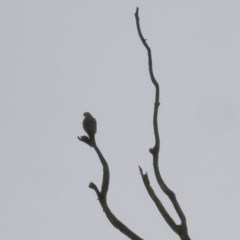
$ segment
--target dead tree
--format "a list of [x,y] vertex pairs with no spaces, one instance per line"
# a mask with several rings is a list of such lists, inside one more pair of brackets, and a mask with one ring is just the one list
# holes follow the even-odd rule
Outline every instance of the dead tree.
[[[166,222],[172,230],[179,236],[181,240],[190,240],[188,233],[186,218],[183,211],[180,206],[175,194],[167,185],[164,181],[161,175],[159,167],[160,140],[158,126],[158,111],[160,104],[159,97],[160,99],[160,90],[159,85],[154,75],[153,70],[152,57],[151,50],[144,37],[141,30],[139,16],[139,10],[137,7],[135,14],[136,25],[138,34],[141,41],[144,47],[146,48],[148,57],[148,68],[150,76],[151,81],[155,88],[155,98],[153,116],[153,127],[154,131],[155,143],[153,147],[149,151],[152,156],[153,160],[153,166],[156,179],[158,184],[160,188],[167,196],[173,205],[174,208],[181,221],[180,224],[177,224],[168,212],[161,201],[155,193],[154,189],[151,187],[147,172],[144,174],[142,169],[143,168],[139,167],[140,174],[146,189],[153,202],[154,202],[158,210]],[[95,140],[95,136],[97,125],[96,121],[89,113],[85,113],[85,118],[83,124],[84,129],[89,136],[84,136],[78,137],[79,140],[85,143],[91,147],[95,150],[100,160],[103,167],[103,172],[102,185],[100,190],[92,181],[89,185],[90,188],[94,190],[102,207],[102,208],[112,225],[128,237],[133,240],[144,240],[135,233],[119,220],[112,212],[108,205],[107,200],[107,196],[109,185],[110,177],[110,173],[109,169],[108,164],[97,145]]]

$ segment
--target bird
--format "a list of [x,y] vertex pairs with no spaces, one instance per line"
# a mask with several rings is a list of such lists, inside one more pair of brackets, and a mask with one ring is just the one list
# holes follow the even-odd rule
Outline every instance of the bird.
[[84,117],[83,123],[83,127],[86,133],[88,134],[90,142],[96,141],[95,140],[95,135],[97,131],[97,124],[96,119],[88,112],[86,112],[83,114],[85,118]]

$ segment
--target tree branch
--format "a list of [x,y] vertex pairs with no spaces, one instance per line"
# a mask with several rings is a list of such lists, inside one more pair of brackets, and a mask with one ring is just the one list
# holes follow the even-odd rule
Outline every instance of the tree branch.
[[158,110],[160,103],[159,101],[160,91],[158,82],[157,82],[153,72],[152,56],[150,47],[148,45],[145,38],[143,36],[142,32],[141,32],[139,16],[138,14],[139,10],[138,7],[137,7],[135,15],[137,28],[138,34],[144,46],[147,50],[148,58],[148,64],[150,77],[153,84],[155,88],[155,99],[154,112],[153,123],[155,139],[155,146],[149,150],[153,154],[158,154],[160,146],[160,140],[158,128],[157,118],[158,114]]
[[178,202],[174,192],[168,187],[162,178],[159,168],[159,162],[160,140],[158,126],[158,111],[160,103],[159,100],[160,96],[160,92],[159,85],[154,75],[153,70],[152,57],[151,50],[147,43],[145,38],[143,36],[140,25],[139,14],[139,10],[137,7],[135,14],[136,24],[139,37],[142,43],[147,50],[148,58],[148,65],[150,77],[153,84],[155,88],[155,100],[153,118],[153,126],[155,139],[155,143],[154,147],[149,150],[153,157],[153,165],[155,176],[159,185],[162,190],[168,197],[172,203],[181,221],[181,225],[180,225],[177,230],[176,225],[167,212],[163,207],[160,201],[155,194],[149,184],[147,184],[146,176],[140,171],[146,188],[149,194],[157,206],[159,205],[158,209],[163,216],[165,220],[174,231],[179,235],[181,239],[190,240],[190,237],[188,236],[186,218]]
[[158,197],[156,195],[152,187],[151,187],[149,179],[147,173],[145,174],[143,174],[142,168],[139,166],[140,173],[142,177],[142,179],[147,190],[149,195],[155,204],[159,211],[163,217],[164,219],[172,229],[174,232],[178,233],[178,226],[169,214]]
[[134,240],[144,240],[136,234],[120,221],[112,212],[109,207],[107,203],[107,195],[109,186],[110,178],[110,173],[109,169],[108,164],[101,152],[96,143],[96,141],[90,143],[86,138],[88,136],[81,136],[83,137],[78,137],[79,140],[94,148],[98,156],[103,167],[103,174],[101,192],[95,184],[91,182],[89,185],[89,188],[93,189],[96,193],[98,197],[98,199],[101,205],[104,212],[105,212],[106,216],[113,226],[123,233],[125,235],[131,239]]

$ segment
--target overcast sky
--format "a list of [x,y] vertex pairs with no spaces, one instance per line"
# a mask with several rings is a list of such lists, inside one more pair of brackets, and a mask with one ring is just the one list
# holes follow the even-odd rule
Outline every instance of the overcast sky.
[[174,218],[179,221],[167,199],[157,187],[152,168],[152,160],[148,150],[154,143],[152,121],[154,90],[149,77],[146,52],[137,35],[134,16],[135,8],[139,6],[142,31],[153,51],[154,71],[161,88],[159,121],[161,141],[160,163],[162,175],[167,183],[175,192],[188,220],[189,233],[192,239],[237,239],[240,234],[240,192],[239,188],[240,126],[240,29],[240,2],[236,0],[203,0],[199,1],[181,0],[142,1],[90,0],[1,0],[0,5],[0,112],[0,240],[33,240],[128,239],[110,225],[101,208],[94,191],[88,188],[90,180],[101,186],[102,168],[94,150],[77,140],[77,136],[84,135],[82,127],[83,113],[88,110],[98,121],[97,142],[109,164],[111,177],[108,199],[110,208],[126,225],[146,240],[165,239],[178,239],[165,222],[146,192],[139,174],[138,165],[148,172],[152,185]]

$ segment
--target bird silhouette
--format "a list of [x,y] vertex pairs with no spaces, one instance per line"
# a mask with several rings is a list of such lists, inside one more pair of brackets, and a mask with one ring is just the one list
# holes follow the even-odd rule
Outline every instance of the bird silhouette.
[[83,123],[83,127],[86,133],[88,134],[90,142],[96,141],[95,140],[95,136],[97,129],[97,124],[96,119],[88,112],[86,112],[83,114],[85,118],[84,117]]

